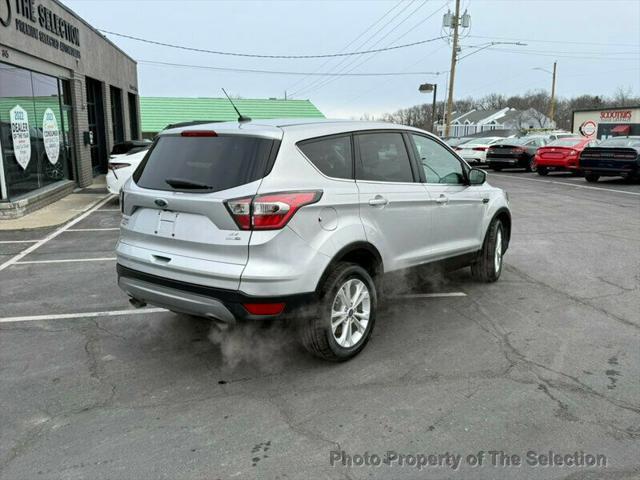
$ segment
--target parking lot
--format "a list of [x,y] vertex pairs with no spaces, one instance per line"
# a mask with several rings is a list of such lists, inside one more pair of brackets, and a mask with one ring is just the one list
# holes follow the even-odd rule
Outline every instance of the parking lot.
[[[44,230],[0,233],[0,479],[353,478],[585,478],[638,479],[640,467],[640,185],[612,179],[593,184],[571,176],[489,172],[489,182],[509,191],[513,213],[513,235],[502,278],[495,284],[475,284],[466,269],[438,281],[431,290],[390,300],[381,312],[370,345],[350,363],[331,364],[309,357],[284,328],[251,326],[220,333],[208,321],[182,317],[157,308],[134,310],[116,284],[114,249],[118,237],[119,211],[116,197],[107,197],[68,225]],[[528,452],[605,455],[606,467],[468,465],[464,458],[482,451],[499,451],[524,458]],[[409,464],[341,465],[359,454],[385,455],[390,450],[404,455],[461,454],[461,465],[413,466]],[[340,452],[340,459],[331,466],[332,451]]]

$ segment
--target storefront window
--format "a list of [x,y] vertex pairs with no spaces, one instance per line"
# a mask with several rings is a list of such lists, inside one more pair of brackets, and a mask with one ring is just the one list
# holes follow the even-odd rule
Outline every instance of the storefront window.
[[56,78],[8,65],[0,63],[0,136],[7,194],[9,200],[13,200],[27,193],[63,179],[69,178],[69,167],[68,154],[63,135],[64,129],[60,93],[60,81]]

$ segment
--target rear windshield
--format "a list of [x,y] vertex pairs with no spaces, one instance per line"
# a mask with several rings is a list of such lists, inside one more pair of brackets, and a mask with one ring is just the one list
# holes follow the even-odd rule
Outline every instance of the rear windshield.
[[213,192],[228,189],[260,179],[266,175],[274,140],[237,135],[210,137],[185,137],[172,135],[159,137],[155,145],[135,173],[132,179],[142,188],[161,190],[189,190]]
[[579,145],[584,139],[578,138],[565,138],[563,139],[559,139],[551,142],[546,146],[557,146],[570,147]]
[[598,146],[601,147],[640,147],[640,138],[635,138],[621,137],[617,138],[613,137],[615,138],[610,138],[602,141]]

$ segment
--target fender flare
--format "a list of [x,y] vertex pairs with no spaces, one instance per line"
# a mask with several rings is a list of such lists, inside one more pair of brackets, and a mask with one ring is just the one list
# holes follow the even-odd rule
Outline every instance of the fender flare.
[[375,283],[378,283],[384,270],[382,257],[377,248],[372,244],[366,241],[357,241],[348,244],[341,248],[333,257],[324,270],[316,285],[316,292],[318,292],[324,281],[335,265],[350,253],[359,250],[365,250],[375,257],[377,266],[375,274],[373,275]]

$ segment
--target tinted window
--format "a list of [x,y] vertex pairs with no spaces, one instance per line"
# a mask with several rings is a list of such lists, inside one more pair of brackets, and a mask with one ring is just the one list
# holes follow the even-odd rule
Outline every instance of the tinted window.
[[370,134],[360,134],[356,136],[359,146],[359,159],[356,163],[356,175],[359,180],[366,180],[397,182],[413,182],[414,180],[409,158],[403,138],[400,133],[372,133]]
[[[207,186],[206,191],[218,191],[228,189],[260,179],[265,175],[273,140],[252,137],[236,136],[200,137],[161,136],[140,167],[134,174],[134,179],[138,185],[144,188],[163,190],[175,190],[165,180],[170,179],[177,179],[181,181]],[[188,188],[174,188],[182,191]]]
[[464,176],[462,164],[457,157],[437,142],[429,138],[411,134],[413,138],[420,162],[424,171],[428,183],[460,184],[464,183]]
[[302,143],[298,145],[301,150],[310,161],[324,174],[330,177],[339,178],[352,178],[352,153],[350,136],[340,136],[308,141]]

